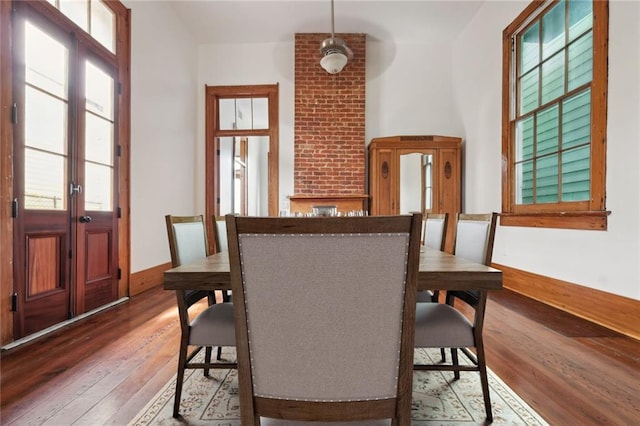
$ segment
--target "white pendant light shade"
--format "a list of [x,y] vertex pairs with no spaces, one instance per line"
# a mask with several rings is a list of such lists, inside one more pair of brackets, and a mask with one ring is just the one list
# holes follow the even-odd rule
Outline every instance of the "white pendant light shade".
[[336,74],[342,71],[348,60],[347,56],[342,53],[338,52],[332,52],[323,57],[320,62],[322,68],[331,74]]
[[331,0],[331,36],[322,42],[320,50],[322,57],[320,61],[321,67],[330,74],[335,74],[340,73],[349,60],[353,58],[353,54],[351,50],[341,38],[335,37],[334,30],[334,19],[333,0]]

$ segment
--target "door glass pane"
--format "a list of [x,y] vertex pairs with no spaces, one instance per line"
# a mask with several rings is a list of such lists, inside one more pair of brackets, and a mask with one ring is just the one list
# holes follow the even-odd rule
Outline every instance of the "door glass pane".
[[86,78],[85,91],[86,95],[85,130],[85,210],[112,211],[113,174],[114,125],[112,121],[114,114],[114,78],[87,60],[86,65]]
[[253,98],[253,129],[268,129],[269,127],[268,100],[268,98]]
[[65,156],[25,148],[25,196],[24,201],[25,209],[65,210],[67,201],[66,184],[67,180],[66,176],[67,160]]
[[219,158],[220,200],[219,211],[220,215],[231,213],[253,216],[268,216],[268,161],[269,137],[260,137],[225,137],[219,138],[219,146],[220,154]]
[[236,122],[235,99],[218,99],[219,111],[219,124],[220,130],[234,130]]
[[28,22],[27,21],[25,29],[25,78],[27,83],[61,98],[67,99],[68,93],[67,87],[68,83],[67,77],[68,71],[68,49],[59,42]]
[[112,10],[107,7],[102,1],[96,0],[91,1],[91,35],[111,52],[115,54],[115,15]]
[[252,102],[251,98],[237,98],[236,101],[236,129],[241,130],[246,130],[252,128]]
[[246,170],[246,188],[247,200],[246,198],[247,215],[252,216],[268,216],[268,161],[270,141],[268,136],[261,136],[257,137],[247,137]]
[[85,202],[85,210],[100,211],[112,211],[112,191],[113,171],[112,167],[86,162],[85,165],[85,184],[84,188]]
[[25,22],[25,44],[24,131],[24,209],[66,210],[67,206],[67,190],[68,102],[68,49],[62,44],[31,23]]
[[219,140],[219,171],[218,169],[220,185],[219,192],[220,199],[219,210],[219,214],[223,215],[231,213],[235,213],[234,208],[234,186],[234,156],[235,146],[233,137],[221,137]]
[[87,0],[60,0],[59,10],[84,30],[87,31],[88,27],[88,5]]
[[114,96],[114,79],[103,71],[88,61],[86,63],[86,109],[108,119],[113,119],[114,113],[113,109],[114,104],[113,100]]
[[36,148],[58,154],[66,155],[67,151],[67,104],[66,102],[43,93],[35,89],[27,87],[25,91],[25,116],[24,120],[25,130],[25,145],[29,147]]
[[90,113],[86,113],[86,127],[85,150],[85,156],[86,160],[107,165],[113,165],[113,148],[114,144],[113,137],[113,123],[96,116]]
[[219,122],[220,130],[238,130],[261,129],[269,129],[268,98],[227,98],[225,99],[219,99]]
[[235,146],[234,150],[235,156],[235,160],[233,165],[234,169],[234,212],[243,215],[247,215],[246,207],[247,195],[246,187],[247,183],[248,167],[246,155],[247,149],[247,138],[235,138]]
[[543,59],[546,59],[561,49],[565,46],[565,5],[564,0],[562,0],[545,15],[542,20],[542,45]]

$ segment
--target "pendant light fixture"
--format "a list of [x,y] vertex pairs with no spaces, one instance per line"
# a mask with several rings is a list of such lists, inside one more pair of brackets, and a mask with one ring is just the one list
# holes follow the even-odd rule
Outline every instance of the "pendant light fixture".
[[322,57],[319,64],[330,74],[337,74],[342,70],[349,60],[353,58],[353,54],[350,48],[346,44],[344,40],[334,35],[334,1],[331,0],[331,37],[326,39],[322,42],[320,50]]

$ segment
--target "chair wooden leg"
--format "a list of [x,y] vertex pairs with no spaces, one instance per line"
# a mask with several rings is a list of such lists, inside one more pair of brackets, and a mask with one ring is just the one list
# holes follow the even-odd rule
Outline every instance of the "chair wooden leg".
[[217,351],[217,356],[216,358],[219,362],[221,359],[221,351],[222,347],[218,346]]
[[486,418],[489,423],[493,421],[491,402],[490,397],[488,380],[484,350],[482,340],[476,344],[476,352],[481,383],[485,407],[486,414]]
[[208,366],[204,368],[204,375],[205,377],[209,377],[209,369],[208,365],[211,364],[212,347],[208,346],[206,347],[205,348],[205,364]]
[[[451,348],[452,363],[455,367],[459,365],[458,352],[456,348]],[[454,371],[454,377],[455,381],[460,379],[460,372],[458,371]]]
[[185,366],[187,361],[187,355],[188,345],[186,342],[182,342],[181,344],[178,363],[178,368],[176,380],[175,398],[174,400],[173,417],[178,419],[179,415],[179,410],[185,370]]
[[446,353],[445,348],[440,348],[441,360],[442,363],[446,363]]

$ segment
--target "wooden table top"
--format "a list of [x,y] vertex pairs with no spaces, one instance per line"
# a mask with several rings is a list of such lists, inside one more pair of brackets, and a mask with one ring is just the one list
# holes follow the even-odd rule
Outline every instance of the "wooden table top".
[[[420,260],[418,282],[418,290],[498,290],[502,288],[502,275],[501,271],[466,259],[433,249],[424,248],[420,255]],[[231,290],[229,261],[227,252],[221,252],[191,264],[185,265],[168,270],[164,273],[164,289],[169,290]]]

